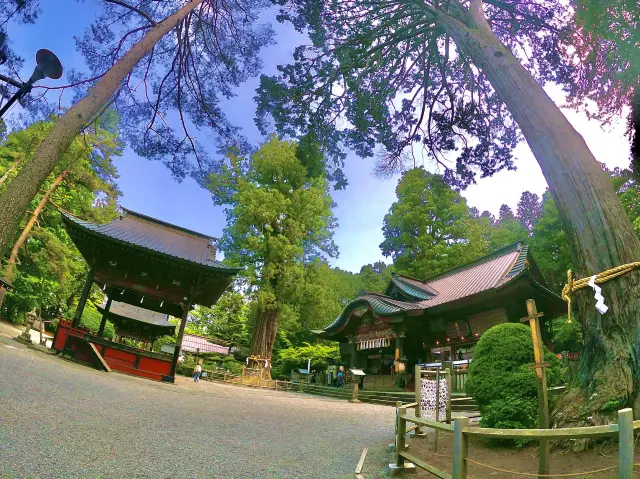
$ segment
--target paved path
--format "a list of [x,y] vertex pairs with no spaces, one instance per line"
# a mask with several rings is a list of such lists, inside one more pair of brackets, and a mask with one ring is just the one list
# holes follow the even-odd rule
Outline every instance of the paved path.
[[[347,402],[292,393],[258,390],[202,381],[198,384],[181,377],[176,385],[162,384],[117,373],[106,373],[25,348],[5,335],[0,335],[0,478],[205,478],[244,479],[253,478],[296,479],[332,479],[351,478],[363,447],[379,446],[391,442],[394,428],[393,408],[364,404],[355,405]],[[366,479],[378,477],[381,472],[370,471]]]

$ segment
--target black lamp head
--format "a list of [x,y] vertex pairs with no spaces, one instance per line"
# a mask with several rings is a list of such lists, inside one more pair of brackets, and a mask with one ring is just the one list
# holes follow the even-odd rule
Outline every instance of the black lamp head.
[[63,69],[60,61],[54,53],[46,49],[40,49],[36,54],[36,61],[37,65],[28,83],[32,84],[46,77],[53,79],[59,79],[62,75]]

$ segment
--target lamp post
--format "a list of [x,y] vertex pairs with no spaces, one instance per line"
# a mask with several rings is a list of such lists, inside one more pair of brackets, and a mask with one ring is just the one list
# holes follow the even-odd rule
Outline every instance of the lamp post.
[[[18,90],[7,102],[0,110],[0,119],[4,115],[15,102],[21,99],[29,93],[32,89],[34,84],[38,81],[47,77],[53,79],[59,79],[62,75],[63,69],[61,63],[54,53],[46,49],[40,49],[36,54],[36,66],[30,78],[25,84],[0,74],[0,80],[6,83],[18,88]],[[0,32],[0,50],[4,43],[5,35]]]

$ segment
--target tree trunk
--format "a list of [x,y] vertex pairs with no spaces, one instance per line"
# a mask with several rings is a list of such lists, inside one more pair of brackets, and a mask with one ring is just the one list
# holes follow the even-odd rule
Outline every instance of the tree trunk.
[[0,197],[0,253],[5,251],[22,216],[42,185],[73,140],[81,131],[84,126],[104,108],[127,76],[140,61],[150,52],[157,42],[175,27],[204,0],[192,0],[175,13],[156,25],[117,62],[106,73],[84,98],[70,108],[58,121],[51,132],[38,147],[32,160],[28,162]]
[[[255,324],[253,330],[251,342],[250,355],[263,359],[269,360],[269,367],[265,369],[264,376],[270,378],[271,362],[272,353],[276,337],[277,331],[279,312],[279,307],[270,305],[266,307],[259,307]],[[265,363],[264,361],[249,360],[249,367],[256,368],[264,367]]]
[[[473,0],[466,24],[444,14],[438,15],[438,21],[455,42],[484,73],[517,122],[543,172],[568,234],[572,260],[579,278],[590,276],[622,264],[640,260],[640,243],[614,191],[610,180],[592,154],[583,139],[537,82],[492,32],[481,11],[481,2]],[[583,289],[573,295],[583,327],[584,349],[581,357],[580,392],[575,391],[559,404],[555,419],[559,421],[570,416],[576,423],[591,415],[598,419],[626,406],[635,407],[636,415],[640,414],[640,322],[639,273],[633,272],[603,284],[603,294],[610,309],[604,316],[596,312],[592,289]],[[580,412],[581,403],[587,405],[585,412]]]
[[[68,170],[65,170],[57,177],[55,179],[47,191],[46,191],[38,205],[32,214],[30,219],[18,239],[14,245],[8,260],[8,263],[4,273],[4,278],[7,282],[12,283],[15,277],[17,257],[20,249],[24,244],[37,220],[40,214],[45,207],[51,195],[57,188],[68,174]],[[1,308],[6,295],[7,290],[0,286],[0,308]]]

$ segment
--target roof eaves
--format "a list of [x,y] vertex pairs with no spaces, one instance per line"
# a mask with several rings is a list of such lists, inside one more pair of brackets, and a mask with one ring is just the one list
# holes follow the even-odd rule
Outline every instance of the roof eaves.
[[85,223],[91,224],[72,215],[62,210],[63,218],[68,220],[74,225],[80,228],[86,233],[99,238],[107,238],[111,241],[126,245],[138,250],[154,254],[184,263],[194,267],[199,267],[220,272],[235,274],[243,270],[243,268],[236,268],[227,266],[217,261],[208,264],[193,261],[163,252],[142,246],[132,242],[122,240],[98,231],[96,231],[86,226]]

